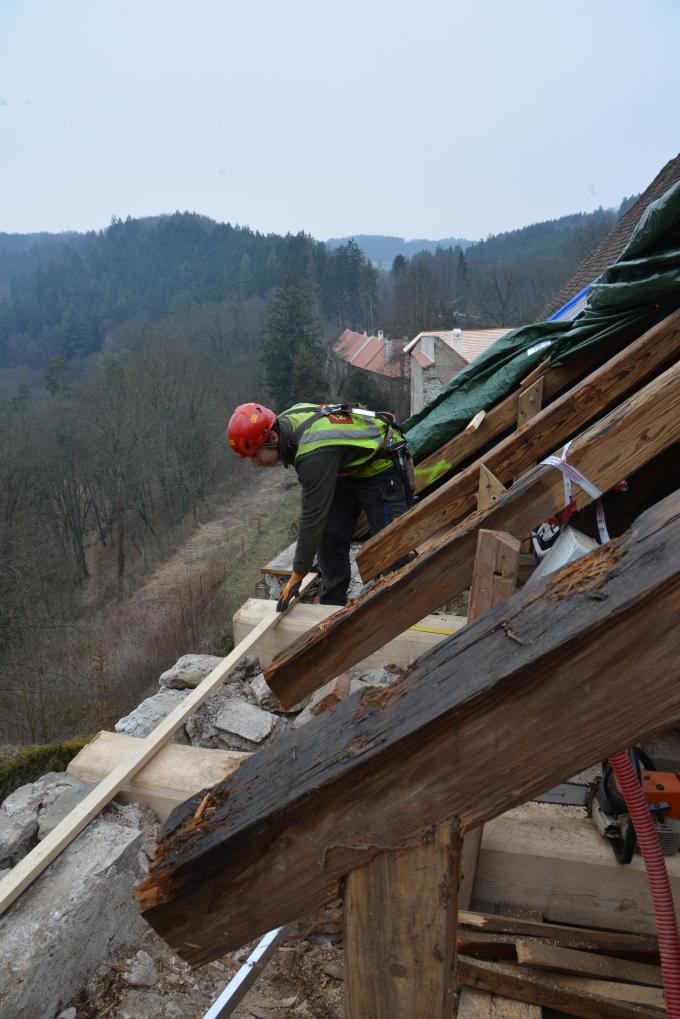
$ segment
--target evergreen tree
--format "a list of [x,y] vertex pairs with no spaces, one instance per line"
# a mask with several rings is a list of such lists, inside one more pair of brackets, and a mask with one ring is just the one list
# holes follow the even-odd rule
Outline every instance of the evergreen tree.
[[320,351],[311,349],[301,343],[295,352],[292,369],[291,403],[301,402],[322,403],[328,400],[329,392],[329,384]]
[[289,276],[276,293],[270,305],[262,356],[266,386],[270,390],[276,410],[282,411],[293,402],[293,367],[296,354],[301,347],[322,363],[321,346],[318,339],[320,329],[315,316],[312,284],[307,280]]

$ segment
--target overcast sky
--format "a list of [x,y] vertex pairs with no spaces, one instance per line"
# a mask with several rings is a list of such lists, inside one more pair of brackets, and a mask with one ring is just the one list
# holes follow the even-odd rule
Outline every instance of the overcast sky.
[[671,0],[247,0],[0,0],[0,231],[80,230],[105,226],[113,216],[140,216],[188,209],[264,231],[307,231],[320,238],[359,232],[435,238],[453,235],[472,239],[576,211],[618,204],[623,196],[642,190],[680,147],[680,1]]

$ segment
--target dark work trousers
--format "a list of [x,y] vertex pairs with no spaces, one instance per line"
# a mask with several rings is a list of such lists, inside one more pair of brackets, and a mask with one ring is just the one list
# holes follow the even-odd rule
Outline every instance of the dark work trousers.
[[335,493],[317,555],[318,562],[321,572],[321,585],[320,604],[344,605],[347,601],[347,593],[350,581],[350,546],[361,510],[365,510],[371,536],[386,527],[392,520],[406,511],[407,505],[402,479],[397,467],[391,467],[380,474],[367,478],[337,477]]

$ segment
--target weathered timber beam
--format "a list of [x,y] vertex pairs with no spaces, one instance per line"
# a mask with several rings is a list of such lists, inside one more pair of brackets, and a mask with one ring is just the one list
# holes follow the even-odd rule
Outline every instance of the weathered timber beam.
[[672,677],[680,666],[680,496],[677,492],[640,517],[629,533],[532,587],[525,588],[423,656],[402,680],[388,689],[358,693],[244,762],[234,778],[214,788],[199,818],[197,796],[172,814],[164,830],[153,868],[137,892],[145,918],[182,956],[195,963],[206,962],[284,922],[306,915],[338,894],[339,880],[381,851],[419,844],[437,824],[458,817],[463,831],[486,821],[622,747],[664,729],[680,715],[680,686],[658,677]]
[[563,395],[530,419],[494,447],[365,543],[357,557],[357,564],[364,581],[373,578],[406,553],[415,549],[442,528],[453,524],[475,508],[482,463],[501,483],[506,484],[532,467],[537,460],[552,452],[585,425],[638,385],[680,356],[680,310],[657,324]]
[[[555,467],[538,465],[515,484],[486,511],[473,514],[407,566],[383,578],[367,592],[294,643],[265,669],[265,678],[284,706],[289,708],[328,679],[363,658],[424,615],[448,601],[470,585],[477,531],[481,528],[506,531],[521,539],[536,525],[559,512],[564,506],[563,477]],[[644,465],[669,446],[680,440],[680,364],[676,364],[579,435],[570,446],[569,461],[603,491]],[[582,489],[574,486],[574,499],[579,508],[592,501]]]

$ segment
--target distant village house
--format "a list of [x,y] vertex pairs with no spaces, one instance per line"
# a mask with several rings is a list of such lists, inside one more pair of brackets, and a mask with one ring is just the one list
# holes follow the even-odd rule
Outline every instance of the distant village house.
[[509,333],[507,328],[473,330],[457,329],[445,331],[422,331],[403,348],[404,355],[410,356],[410,414],[415,413],[437,395],[451,379],[501,337]]

